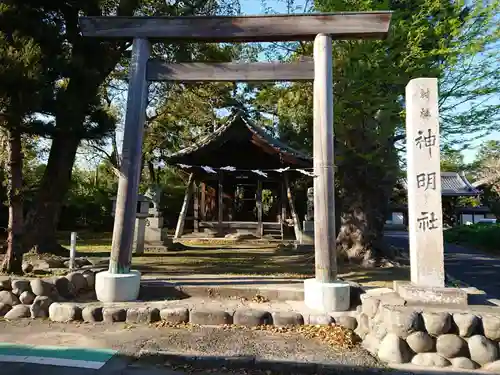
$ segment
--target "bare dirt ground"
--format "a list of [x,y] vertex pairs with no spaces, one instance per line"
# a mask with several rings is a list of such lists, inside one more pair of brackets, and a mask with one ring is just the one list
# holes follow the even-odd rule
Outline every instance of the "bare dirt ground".
[[[307,339],[302,334],[292,332],[278,333],[256,330],[207,327],[197,327],[177,328],[120,324],[107,325],[97,324],[64,324],[35,320],[24,320],[13,322],[0,321],[0,342],[23,344],[115,349],[125,356],[138,357],[141,363],[141,353],[164,352],[186,356],[250,356],[262,359],[277,361],[309,362],[378,368],[384,368],[365,351],[359,347],[349,350],[336,348],[315,339]],[[141,364],[145,366],[150,359],[145,354]]]

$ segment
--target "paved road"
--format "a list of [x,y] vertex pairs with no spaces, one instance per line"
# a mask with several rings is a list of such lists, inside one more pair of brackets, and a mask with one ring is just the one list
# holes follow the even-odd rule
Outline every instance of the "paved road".
[[[445,244],[445,271],[453,277],[469,285],[485,291],[490,298],[500,298],[500,258],[487,255],[477,250],[451,244]],[[386,240],[392,245],[406,249],[408,251],[409,246],[408,239],[408,233],[404,232],[386,232]]]

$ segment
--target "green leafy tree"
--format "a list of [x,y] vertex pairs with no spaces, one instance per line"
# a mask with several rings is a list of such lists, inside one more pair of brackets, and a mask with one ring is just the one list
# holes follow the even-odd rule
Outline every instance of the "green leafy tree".
[[460,150],[455,149],[449,145],[446,145],[441,149],[440,160],[441,171],[446,172],[459,172],[466,171],[467,167],[464,161],[464,158]]
[[35,119],[34,114],[42,108],[44,99],[52,94],[52,88],[56,75],[51,68],[54,58],[42,53],[43,40],[32,36],[26,32],[29,28],[41,32],[50,33],[53,27],[42,22],[42,15],[38,13],[38,18],[26,20],[23,18],[29,13],[24,6],[10,1],[4,1],[0,6],[0,142],[2,146],[0,150],[0,159],[4,164],[6,173],[7,197],[9,209],[8,238],[6,255],[0,269],[6,272],[20,273],[23,253],[23,231],[24,227],[23,202],[23,149],[30,144],[29,140],[23,142],[23,134],[35,134],[42,131],[44,127],[51,126]]
[[[26,233],[24,245],[27,250],[35,245],[39,252],[56,252],[61,249],[57,243],[55,234],[64,198],[71,187],[71,177],[77,150],[82,140],[95,140],[110,134],[115,128],[116,120],[106,102],[102,88],[111,72],[123,61],[131,42],[120,40],[104,40],[96,38],[85,38],[81,35],[78,25],[78,17],[85,15],[90,16],[114,15],[118,16],[143,15],[179,15],[212,14],[225,11],[234,1],[227,4],[213,0],[208,1],[194,0],[168,2],[152,0],[140,2],[136,0],[123,0],[72,2],[53,0],[31,1],[11,1],[30,9],[25,15],[27,20],[39,20],[58,26],[58,34],[41,35],[35,28],[30,35],[46,38],[46,43],[41,46],[43,55],[55,54],[58,58],[57,67],[60,77],[56,93],[51,100],[45,103],[43,113],[53,117],[56,125],[47,135],[52,141],[47,164],[39,186],[34,204],[27,216],[25,226]],[[186,46],[170,46],[170,48],[181,50]]]
[[[335,41],[333,46],[334,70],[334,114],[338,196],[341,213],[338,246],[344,256],[351,261],[373,264],[374,259],[384,255],[383,230],[387,207],[399,170],[397,142],[404,139],[404,88],[410,79],[421,77],[438,77],[440,81],[440,104],[443,138],[459,142],[458,135],[493,127],[500,109],[486,101],[497,93],[500,86],[491,51],[498,40],[498,30],[494,26],[498,11],[498,1],[486,3],[476,2],[466,7],[464,3],[439,0],[399,1],[351,0],[318,0],[314,2],[316,10],[328,12],[339,11],[361,11],[382,9],[394,11],[390,34],[386,41]],[[281,135],[297,144],[310,147],[312,136],[312,90],[310,84],[294,84],[287,86],[264,87],[256,98],[261,110],[278,114]],[[299,44],[290,58],[312,54],[312,44]],[[455,105],[461,100],[476,103],[473,107]],[[491,75],[469,75],[484,69]],[[479,53],[482,59],[476,61]]]
[[474,174],[476,179],[475,184],[482,190],[481,199],[481,203],[489,207],[494,215],[498,218],[500,218],[500,141],[491,140],[483,143],[480,147],[477,154],[476,159],[473,164],[474,170]]

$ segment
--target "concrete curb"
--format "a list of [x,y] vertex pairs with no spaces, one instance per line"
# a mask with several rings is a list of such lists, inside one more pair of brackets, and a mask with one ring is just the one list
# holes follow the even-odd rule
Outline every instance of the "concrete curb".
[[[268,371],[285,374],[291,374],[299,372],[302,374],[314,374],[337,375],[343,372],[348,373],[376,374],[394,371],[388,368],[357,367],[338,364],[305,362],[283,361],[276,361],[267,359],[263,359],[253,356],[236,356],[232,357],[224,356],[189,356],[160,351],[154,351],[142,350],[138,353],[137,360],[146,359],[153,366],[157,365],[164,366],[190,366],[196,369],[221,368],[224,367],[228,369],[239,369]],[[129,366],[134,367],[144,368],[144,364],[136,363]]]

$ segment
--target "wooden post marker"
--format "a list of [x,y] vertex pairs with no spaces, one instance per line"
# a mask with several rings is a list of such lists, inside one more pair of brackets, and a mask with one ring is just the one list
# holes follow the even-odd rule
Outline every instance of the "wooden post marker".
[[436,78],[418,78],[410,81],[406,87],[406,125],[408,208],[410,248],[411,283],[395,282],[395,289],[405,300],[414,302],[456,304],[467,305],[467,292],[457,288],[445,288],[444,254],[441,189],[440,156],[440,141],[438,99],[438,84]]
[[194,175],[193,173],[190,173],[186,188],[183,202],[176,227],[174,235],[174,239],[179,239],[182,235],[184,231],[184,227],[186,218],[191,197],[192,193],[193,193]]
[[304,284],[305,303],[308,307],[326,312],[333,311],[347,311],[350,306],[350,284],[336,281],[337,271],[335,242],[336,243],[335,225],[334,180],[333,108],[332,40],[330,36],[323,34],[318,34],[315,39],[314,48],[315,77],[314,82],[314,122],[313,145],[314,171],[314,213],[315,279],[306,280]]
[[258,222],[256,235],[257,237],[262,238],[264,233],[263,232],[263,200],[262,202],[263,196],[262,181],[260,178],[257,183],[256,199],[257,221]]
[[444,262],[440,163],[440,140],[438,102],[438,86],[436,78],[418,78],[410,81],[406,87],[406,112],[407,159],[408,204],[411,272],[411,280],[415,285],[434,287],[444,287]]
[[146,80],[146,68],[150,53],[150,42],[146,39],[138,38],[133,40],[132,57],[130,67],[129,85],[122,152],[122,162],[118,188],[111,254],[109,270],[96,274],[96,298],[102,302],[111,302],[137,300],[140,286],[140,272],[130,270],[137,206],[138,186],[139,185],[143,135],[147,98],[147,92],[148,84]]

